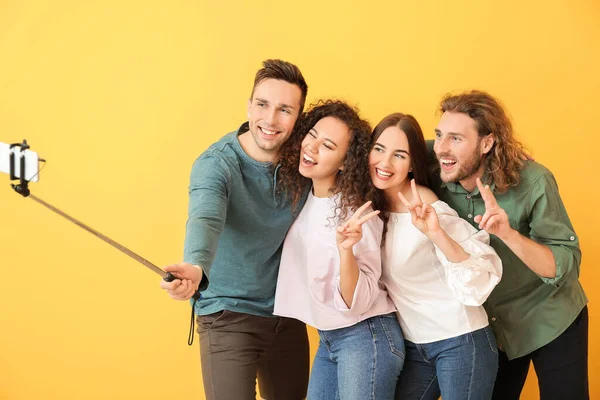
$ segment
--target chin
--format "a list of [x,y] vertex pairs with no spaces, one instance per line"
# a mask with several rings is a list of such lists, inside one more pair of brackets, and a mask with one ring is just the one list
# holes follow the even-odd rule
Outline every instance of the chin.
[[446,183],[453,182],[457,182],[457,176],[456,174],[450,175],[442,173],[440,173],[440,177],[442,181]]

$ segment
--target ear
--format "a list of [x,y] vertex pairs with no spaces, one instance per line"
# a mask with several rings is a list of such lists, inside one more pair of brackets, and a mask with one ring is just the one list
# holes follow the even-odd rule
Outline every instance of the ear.
[[492,132],[483,138],[481,142],[481,148],[482,154],[487,154],[492,148],[495,142],[495,136]]
[[249,120],[250,118],[250,112],[252,101],[252,99],[250,99],[248,100],[247,111],[247,116]]

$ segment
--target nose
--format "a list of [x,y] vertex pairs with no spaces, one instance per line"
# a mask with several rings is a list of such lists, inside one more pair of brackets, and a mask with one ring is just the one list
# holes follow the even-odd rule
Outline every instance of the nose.
[[448,151],[448,140],[447,138],[442,136],[442,137],[437,139],[434,144],[434,151],[436,154],[440,153],[444,153]]
[[269,125],[270,128],[274,127],[275,123],[276,125],[277,114],[277,110],[274,108],[270,108],[270,109],[266,111],[265,120]]
[[387,153],[383,155],[379,163],[379,165],[380,167],[388,170],[391,164],[391,159],[393,155],[392,153]]
[[307,147],[311,152],[316,154],[318,152],[319,144],[317,140],[310,140]]

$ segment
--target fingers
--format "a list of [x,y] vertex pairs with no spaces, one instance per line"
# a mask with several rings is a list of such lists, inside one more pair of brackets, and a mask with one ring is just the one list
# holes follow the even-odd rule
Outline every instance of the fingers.
[[176,279],[171,282],[167,282],[163,280],[160,283],[160,287],[164,290],[173,298],[179,298],[183,294],[184,294],[190,290],[191,281],[187,280]]
[[381,212],[378,210],[376,210],[359,219],[357,223],[359,226],[363,224],[369,220],[373,217],[379,214]]
[[179,286],[180,284],[181,286],[181,280],[179,279],[175,279],[174,281],[168,282],[164,280],[161,280],[160,285],[161,289],[163,289],[169,291],[173,290]]
[[474,218],[474,222],[478,224],[479,224],[482,219],[482,215],[476,215]]
[[344,248],[345,249],[349,249],[351,248],[362,239],[362,233],[352,233],[345,236],[344,240],[340,243],[340,247]]
[[186,262],[182,262],[180,263],[174,264],[164,267],[164,270],[171,273],[180,279],[186,279],[191,280],[199,284],[202,277],[202,270],[200,266],[191,264]]
[[476,181],[477,186],[479,189],[481,195],[485,203],[487,208],[496,207],[497,203],[494,196],[492,192],[489,188],[489,184],[484,186],[480,178],[477,178]]
[[398,192],[398,196],[401,201],[406,207],[410,209],[412,206],[411,202],[406,199],[404,195],[400,192]]
[[423,204],[423,202],[419,193],[418,192],[415,180],[413,178],[411,181],[411,187],[413,194],[413,201],[418,205]]
[[497,210],[491,211],[486,212],[479,222],[479,229],[489,230],[485,227],[491,228],[494,225],[489,221],[501,222],[505,217],[506,219],[506,214],[503,209],[499,208]]
[[367,202],[357,209],[350,219],[358,219],[363,212],[367,209],[369,208],[369,207],[372,203],[372,201],[367,201]]
[[174,289],[170,291],[171,295],[175,295],[178,296],[183,294],[189,291],[191,286],[192,286],[192,282],[191,281],[186,279],[181,281],[181,284]]
[[482,226],[481,230],[482,229],[489,232],[494,228],[497,223],[500,223],[501,219],[501,215],[495,215],[491,217],[484,223],[486,224],[481,224]]
[[422,217],[426,217],[424,216],[430,213],[436,213],[434,208],[429,205],[430,204],[424,203],[423,204],[422,208],[421,206],[422,213]]
[[[372,203],[372,201],[368,201],[357,210],[348,221],[344,224],[342,226],[343,229],[346,230],[350,228],[354,229],[355,226],[360,226],[369,220],[376,215],[377,215],[381,212],[377,210],[370,213],[362,217],[359,216],[368,209]],[[338,229],[341,234],[343,231]]]
[[338,227],[338,232],[343,235],[347,235],[359,233],[362,234],[362,229],[360,225],[353,225],[349,226],[344,226]]
[[481,219],[479,223],[479,229],[483,229],[483,227],[487,222],[493,215],[493,213],[486,211]]
[[[176,280],[172,282],[165,282],[174,287],[171,289],[165,288],[166,292],[174,299],[179,300],[186,300],[190,298],[194,293],[197,290],[192,281],[188,280]],[[163,285],[161,282],[161,288]],[[176,284],[172,285],[171,284]]]
[[419,221],[420,217],[418,212],[417,211],[417,207],[411,207],[409,210],[409,211],[411,215],[411,220],[413,224],[413,225],[417,225],[417,224]]
[[192,264],[182,262],[165,266],[164,269],[166,272],[170,272],[178,278],[186,278],[189,273],[190,268]]

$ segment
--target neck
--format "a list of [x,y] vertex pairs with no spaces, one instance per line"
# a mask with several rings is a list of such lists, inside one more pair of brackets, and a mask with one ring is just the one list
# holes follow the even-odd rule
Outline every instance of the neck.
[[475,173],[468,177],[464,179],[459,181],[461,185],[466,191],[470,192],[474,191],[477,186],[476,181],[477,178],[482,178],[484,174],[485,170],[485,167],[483,163],[482,163],[478,170]]
[[409,182],[406,180],[400,184],[391,188],[385,189],[383,192],[388,206],[386,211],[393,212],[403,212],[407,211],[407,207],[403,204],[397,194],[400,192],[408,199],[412,198],[412,190]]
[[335,183],[335,176],[332,177],[318,180],[314,179],[312,180],[313,188],[313,196],[320,198],[326,198],[330,197],[332,193],[331,189],[332,189]]
[[240,144],[245,153],[253,159],[260,162],[270,162],[276,164],[279,160],[280,154],[278,149],[276,150],[268,151],[260,148],[256,143],[249,130],[239,135],[238,138]]

